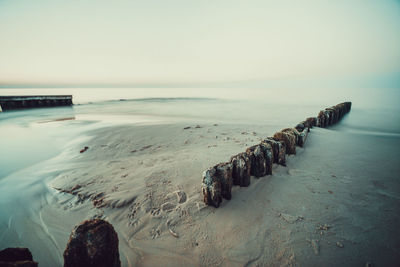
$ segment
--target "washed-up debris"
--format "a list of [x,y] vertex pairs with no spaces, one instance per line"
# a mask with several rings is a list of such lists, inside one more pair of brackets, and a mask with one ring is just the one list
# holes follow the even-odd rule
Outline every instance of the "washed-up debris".
[[315,239],[312,239],[311,241],[311,245],[315,254],[315,255],[319,255],[320,248],[319,243],[319,241]]
[[176,238],[179,238],[179,235],[175,232],[170,229],[169,230],[170,234]]
[[325,230],[326,231],[330,229],[331,227],[331,226],[327,224],[322,224],[324,225],[321,224],[317,226],[317,230]]
[[89,149],[89,147],[85,146],[84,148],[80,150],[80,153],[83,153]]
[[303,220],[303,217],[301,216],[295,216],[283,213],[280,213],[279,216],[284,220],[289,223],[294,223],[294,222]]
[[152,147],[152,145],[148,145],[143,147],[139,150],[141,151],[145,150],[151,147]]

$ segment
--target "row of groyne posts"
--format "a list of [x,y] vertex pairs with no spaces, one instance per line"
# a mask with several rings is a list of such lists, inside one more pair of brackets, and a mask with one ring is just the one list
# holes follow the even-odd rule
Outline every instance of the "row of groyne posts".
[[72,95],[38,95],[34,96],[0,96],[0,111],[19,109],[30,108],[50,107],[61,106],[68,106],[72,105]]
[[203,172],[202,189],[205,204],[218,208],[223,198],[229,200],[232,198],[231,190],[233,185],[237,185],[242,187],[246,187],[250,185],[250,176],[261,177],[272,174],[272,163],[286,166],[286,155],[296,154],[296,146],[303,147],[311,127],[326,127],[334,124],[341,120],[341,118],[351,110],[351,102],[344,102],[320,111],[317,117],[310,117],[296,125],[294,128],[285,128],[279,132],[275,133],[273,137],[268,137],[256,145],[247,148],[245,152],[240,153],[231,157],[229,162],[220,163],[208,169]]

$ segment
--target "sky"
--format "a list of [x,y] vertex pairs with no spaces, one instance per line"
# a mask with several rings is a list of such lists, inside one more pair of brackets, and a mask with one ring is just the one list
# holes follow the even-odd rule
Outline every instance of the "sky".
[[224,84],[304,83],[329,81],[334,84],[356,84],[360,82],[400,88],[400,0],[337,0],[333,1],[317,0],[313,1],[225,0],[139,0],[117,0],[111,1],[91,0],[0,0],[0,85],[15,84]]

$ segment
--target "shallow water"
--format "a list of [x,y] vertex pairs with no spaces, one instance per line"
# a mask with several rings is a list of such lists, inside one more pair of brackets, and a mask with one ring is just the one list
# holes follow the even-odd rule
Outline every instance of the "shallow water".
[[[37,236],[52,242],[43,242],[46,246],[32,248],[42,266],[50,266],[55,263],[61,263],[61,256],[58,252],[63,250],[64,244],[57,244],[47,230],[40,216],[42,209],[48,206],[57,207],[58,197],[55,191],[47,186],[48,182],[64,169],[73,167],[68,165],[68,160],[74,157],[78,145],[90,138],[89,131],[120,124],[141,124],[178,123],[199,124],[205,123],[232,124],[244,124],[251,130],[253,125],[267,125],[276,130],[292,126],[310,116],[316,116],[319,110],[346,100],[353,101],[352,111],[340,123],[340,130],[352,132],[356,135],[378,136],[392,140],[394,146],[400,145],[400,113],[395,100],[399,95],[399,91],[387,90],[385,94],[378,96],[362,94],[357,90],[345,92],[339,95],[324,95],[327,91],[316,92],[312,90],[297,92],[295,97],[287,97],[289,91],[281,89],[280,94],[273,94],[269,91],[234,89],[209,90],[195,89],[128,89],[60,89],[44,91],[33,89],[17,89],[11,90],[0,89],[0,94],[43,94],[47,92],[53,94],[74,94],[74,101],[77,105],[66,107],[9,111],[0,114],[0,249],[11,246],[26,246],[33,243]],[[66,229],[61,235],[69,235],[70,229]],[[273,131],[264,135],[272,135]],[[46,258],[46,254],[54,256]],[[379,145],[372,143],[368,145]]]

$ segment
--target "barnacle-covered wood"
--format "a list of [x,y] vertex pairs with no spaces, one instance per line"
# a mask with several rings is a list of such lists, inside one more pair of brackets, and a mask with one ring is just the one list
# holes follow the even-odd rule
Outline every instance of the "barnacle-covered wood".
[[250,185],[250,169],[251,165],[249,156],[244,152],[231,157],[232,170],[232,174],[233,184],[245,187]]
[[316,126],[321,127],[327,127],[336,123],[342,119],[344,115],[348,113],[351,109],[351,102],[344,102],[328,108],[324,110],[320,111],[317,117]]
[[317,126],[317,117],[310,117],[306,119],[307,127],[311,128],[315,126]]
[[271,146],[273,153],[273,162],[283,166],[286,166],[286,148],[285,143],[277,139],[271,138],[273,137],[269,137],[265,139],[264,138],[263,142],[268,144]]
[[215,167],[212,167],[207,170],[203,172],[202,188],[203,198],[205,204],[215,206],[217,209],[222,201],[221,188],[221,184],[220,180],[216,175],[216,171]]
[[221,182],[221,196],[226,199],[229,200],[231,199],[231,190],[233,182],[232,177],[232,164],[229,162],[224,162],[226,163],[221,163],[215,166],[216,170],[215,174],[217,177]]
[[296,138],[292,133],[288,132],[278,132],[273,135],[274,139],[276,139],[285,143],[286,153],[287,154],[296,154]]
[[232,175],[232,164],[229,162],[218,164],[210,168],[203,173],[203,177],[202,188],[204,202],[208,205],[213,205],[214,207],[218,207],[222,201],[222,197],[228,200],[231,199],[231,190],[233,182]]
[[267,173],[267,169],[264,151],[264,148],[259,144],[250,147],[246,149],[246,152],[250,159],[250,174],[256,177],[261,177],[266,175]]
[[261,142],[260,145],[264,153],[264,157],[265,163],[266,168],[265,175],[271,175],[272,173],[272,166],[274,159],[273,150],[271,145],[267,143]]
[[94,219],[85,221],[76,227],[74,229],[71,234],[66,248],[64,252],[64,267],[120,267],[121,265],[118,246],[118,236],[111,224],[101,219]]

